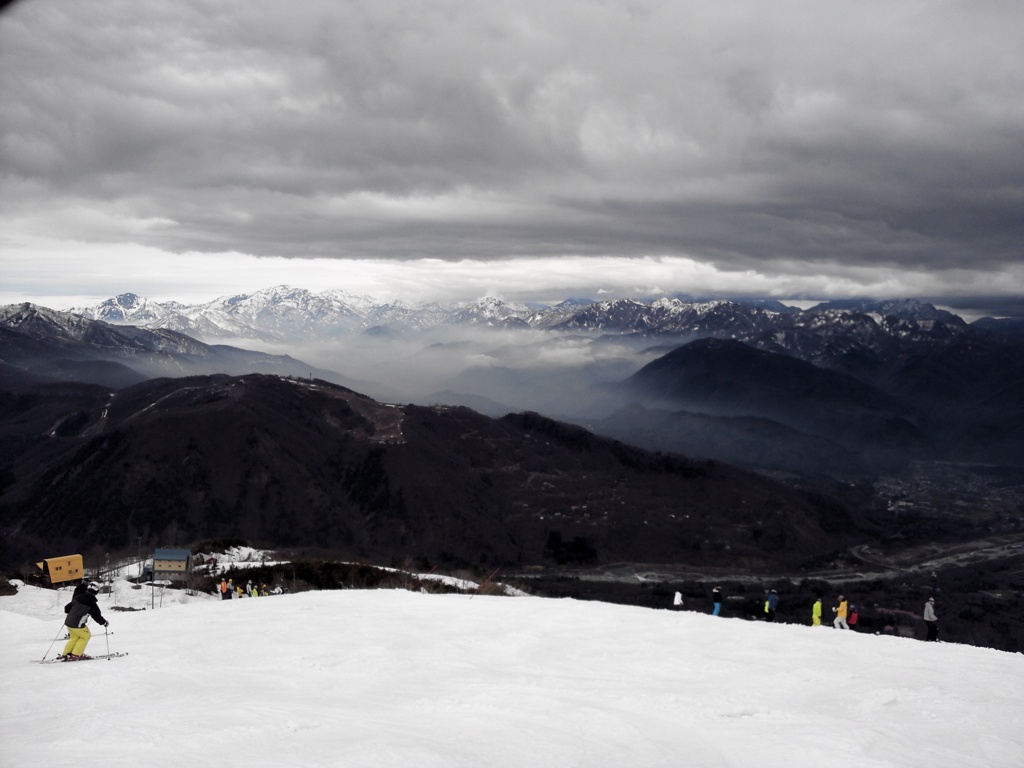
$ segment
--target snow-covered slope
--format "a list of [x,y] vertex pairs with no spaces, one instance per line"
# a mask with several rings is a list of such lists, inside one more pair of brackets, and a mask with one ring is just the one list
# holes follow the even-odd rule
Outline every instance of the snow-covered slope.
[[37,664],[61,628],[63,594],[25,587],[17,596],[0,598],[0,764],[119,768],[194,763],[220,768],[229,766],[466,767],[585,766],[600,768],[673,766],[1016,768],[1024,763],[1024,711],[1019,698],[1024,656],[977,648],[847,632],[564,600],[429,595],[402,591],[318,592],[225,602],[169,592],[156,610],[118,612],[111,605],[146,599],[143,591],[100,596],[113,635],[94,634],[90,651],[126,650],[127,658],[72,664]]

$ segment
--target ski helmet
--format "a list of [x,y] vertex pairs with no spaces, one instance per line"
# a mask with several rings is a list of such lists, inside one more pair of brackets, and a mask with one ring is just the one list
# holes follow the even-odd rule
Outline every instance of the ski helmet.
[[100,585],[97,582],[93,581],[88,584],[87,590],[94,595],[98,593],[100,589]]

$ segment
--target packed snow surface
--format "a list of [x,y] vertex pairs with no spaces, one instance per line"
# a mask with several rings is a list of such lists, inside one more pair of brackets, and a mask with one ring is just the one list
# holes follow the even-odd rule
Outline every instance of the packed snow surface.
[[[179,765],[416,768],[758,766],[1021,768],[1024,763],[1024,655],[909,639],[568,600],[428,594],[394,590],[315,592],[226,601],[174,591],[133,590],[123,581],[99,600],[112,634],[94,626],[89,653],[128,652],[110,661],[38,664],[62,650],[62,608],[70,593],[23,586],[15,596],[0,598],[0,765],[126,768]],[[148,610],[115,611],[114,605]]]

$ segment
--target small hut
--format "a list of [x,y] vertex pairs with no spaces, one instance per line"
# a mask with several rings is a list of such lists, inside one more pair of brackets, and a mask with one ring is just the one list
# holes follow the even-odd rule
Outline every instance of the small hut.
[[47,558],[36,564],[42,577],[52,585],[58,585],[83,579],[84,575],[83,559],[81,554],[75,554],[58,557]]
[[187,582],[191,566],[191,551],[187,549],[163,548],[157,548],[153,556],[153,580],[166,580],[172,582]]

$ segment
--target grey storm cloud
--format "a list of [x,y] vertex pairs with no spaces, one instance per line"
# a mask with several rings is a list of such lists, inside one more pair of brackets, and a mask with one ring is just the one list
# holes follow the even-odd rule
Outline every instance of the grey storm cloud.
[[92,242],[129,240],[173,253],[234,251],[261,256],[483,259],[525,255],[684,256],[728,268],[829,269],[829,265],[898,266],[914,269],[994,269],[1021,263],[1024,223],[1024,18],[1018,2],[743,2],[474,2],[463,0],[392,2],[189,0],[171,3],[142,0],[21,0],[0,14],[0,184],[8,229]]

